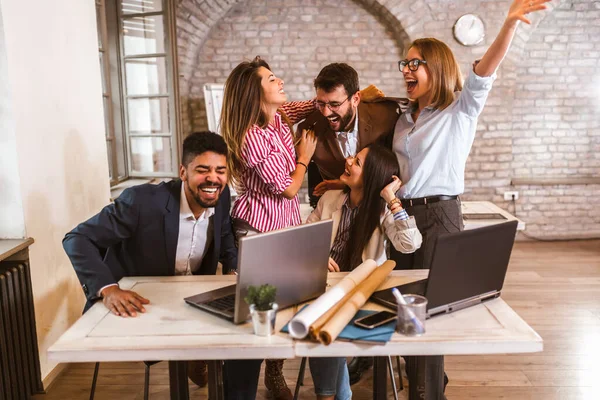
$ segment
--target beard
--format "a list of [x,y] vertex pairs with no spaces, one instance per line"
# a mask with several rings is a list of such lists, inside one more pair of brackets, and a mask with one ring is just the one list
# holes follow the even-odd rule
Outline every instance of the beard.
[[336,113],[334,115],[338,117],[339,117],[339,126],[338,131],[345,131],[352,128],[348,126],[353,122],[355,115],[352,108],[350,108],[344,115],[340,115]]
[[[192,190],[187,181],[186,183],[187,187],[193,198],[196,203],[200,206],[204,208],[211,208],[217,205],[220,198],[220,195],[223,188],[222,186],[213,185],[211,184],[207,184],[201,185],[197,187],[196,191]],[[216,195],[215,199],[203,199],[201,192],[202,188],[206,188],[208,187],[217,188]]]
[[340,118],[340,129],[343,131],[349,130],[352,128],[348,125],[350,125],[353,120],[355,116],[351,107],[346,114]]

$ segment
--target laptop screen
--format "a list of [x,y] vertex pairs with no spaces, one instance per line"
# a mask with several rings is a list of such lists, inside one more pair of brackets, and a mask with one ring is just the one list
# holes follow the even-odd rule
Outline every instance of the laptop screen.
[[426,295],[428,299],[428,309],[432,309],[476,296],[491,292],[498,292],[502,289],[516,233],[517,220],[481,228],[442,235],[438,237],[434,250],[432,262],[427,285]]

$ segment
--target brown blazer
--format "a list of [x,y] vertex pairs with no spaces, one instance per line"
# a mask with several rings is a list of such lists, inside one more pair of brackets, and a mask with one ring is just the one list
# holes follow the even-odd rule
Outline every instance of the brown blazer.
[[[332,131],[325,117],[317,110],[311,114],[298,126],[297,135],[301,134],[302,130],[315,124],[313,128],[317,137],[317,146],[312,159],[316,164],[323,179],[337,179],[344,173],[345,159],[336,140],[336,132]],[[397,102],[387,100],[372,103],[360,102],[358,108],[358,137],[357,152],[373,142],[382,141],[393,135],[396,122],[401,111]]]

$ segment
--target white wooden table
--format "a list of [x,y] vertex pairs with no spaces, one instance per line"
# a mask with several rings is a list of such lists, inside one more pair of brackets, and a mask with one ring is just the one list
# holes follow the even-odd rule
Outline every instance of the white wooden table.
[[525,223],[506,211],[494,204],[488,201],[464,201],[462,204],[462,214],[500,214],[507,219],[463,219],[464,221],[465,229],[473,229],[500,223],[516,220],[518,221],[517,230],[525,230]]
[[[134,290],[150,300],[146,313],[134,318],[123,318],[112,315],[101,302],[97,303],[48,349],[49,359],[60,362],[169,360],[172,398],[180,399],[187,398],[187,376],[182,373],[180,360],[197,360],[249,359],[333,356],[368,356],[521,353],[543,351],[542,339],[500,298],[484,304],[429,320],[426,325],[427,333],[417,339],[394,334],[391,341],[383,346],[359,344],[337,341],[329,346],[303,341],[294,341],[286,334],[280,333],[268,338],[253,335],[250,323],[237,326],[223,319],[187,305],[182,298],[231,284],[235,276],[212,276],[158,277],[126,277],[120,281],[121,288]],[[428,272],[424,270],[394,271],[382,287],[389,287],[423,278]],[[299,308],[298,306],[279,311],[277,319],[278,332]],[[345,273],[330,274],[329,284],[334,285]],[[379,309],[377,305],[368,303],[366,308]]]

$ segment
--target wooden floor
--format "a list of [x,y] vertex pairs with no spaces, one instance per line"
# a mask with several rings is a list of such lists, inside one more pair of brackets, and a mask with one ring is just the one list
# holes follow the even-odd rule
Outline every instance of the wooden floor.
[[[515,245],[505,286],[502,296],[544,339],[544,352],[520,355],[466,356],[450,356],[446,358],[446,370],[450,380],[446,392],[448,399],[510,399],[571,400],[600,399],[600,240],[563,242],[520,242]],[[121,399],[143,399],[144,368],[142,363],[102,363],[96,393],[96,400]],[[88,399],[94,364],[75,364],[55,381],[46,395],[35,396],[34,400]],[[169,399],[168,371],[166,362],[151,367],[150,399]],[[360,383],[352,387],[355,399],[371,399],[371,375],[370,371]],[[284,370],[287,382],[293,390],[299,366],[299,360],[288,360]],[[300,397],[306,399],[313,398],[311,375],[307,373]],[[206,399],[207,391],[190,384],[191,399]],[[267,399],[267,394],[261,376],[258,399]],[[399,398],[406,398],[406,389]]]

